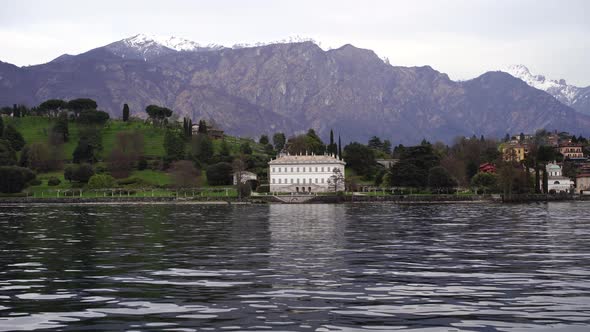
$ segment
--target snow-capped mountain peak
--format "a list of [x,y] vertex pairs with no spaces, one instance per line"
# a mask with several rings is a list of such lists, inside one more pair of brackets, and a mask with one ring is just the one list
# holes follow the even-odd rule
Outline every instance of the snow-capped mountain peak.
[[580,90],[580,88],[568,84],[564,79],[556,80],[547,79],[544,75],[533,75],[526,66],[520,64],[518,65],[513,65],[501,70],[508,73],[513,76],[522,80],[530,86],[547,92],[563,103],[569,106],[575,103],[578,94]]
[[182,38],[171,36],[163,36],[142,34],[138,34],[113,43],[106,46],[106,48],[116,55],[128,59],[139,59],[147,61],[160,56],[177,52],[196,52],[216,50],[224,48],[218,45],[213,45],[203,46],[193,41]]
[[132,47],[140,48],[152,46],[156,45],[160,45],[177,51],[194,51],[202,47],[197,43],[186,39],[173,36],[168,36],[168,37],[153,35],[139,34],[132,37],[123,40],[123,42]]

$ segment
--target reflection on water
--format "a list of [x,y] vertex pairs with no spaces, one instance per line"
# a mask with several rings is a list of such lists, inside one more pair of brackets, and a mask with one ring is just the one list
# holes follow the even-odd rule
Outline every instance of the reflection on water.
[[0,331],[30,330],[155,331],[266,331],[403,331],[412,330],[441,331],[588,331],[590,318],[590,204],[582,202],[504,206],[471,204],[410,206],[381,204],[349,205],[192,206],[178,205],[136,206],[29,206],[0,208]]

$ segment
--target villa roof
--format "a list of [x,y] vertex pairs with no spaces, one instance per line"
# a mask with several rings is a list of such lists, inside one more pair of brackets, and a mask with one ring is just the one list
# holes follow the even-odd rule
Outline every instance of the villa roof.
[[316,164],[320,163],[327,164],[339,164],[343,165],[347,164],[343,161],[338,159],[331,155],[283,155],[275,159],[270,161],[269,165],[295,164]]

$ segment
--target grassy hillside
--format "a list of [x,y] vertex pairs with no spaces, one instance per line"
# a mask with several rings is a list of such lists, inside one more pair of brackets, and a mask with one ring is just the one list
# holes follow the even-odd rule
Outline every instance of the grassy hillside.
[[[164,141],[165,129],[153,126],[142,121],[124,122],[120,120],[110,120],[101,131],[103,150],[99,157],[104,160],[108,157],[111,152],[116,141],[117,134],[121,132],[131,132],[138,131],[143,134],[144,140],[144,144],[145,156],[149,158],[156,158],[163,157],[165,153],[164,146]],[[47,142],[51,127],[54,125],[55,119],[50,119],[46,117],[30,116],[22,118],[5,118],[5,123],[14,125],[23,136],[27,144],[38,142]],[[241,144],[248,142],[253,150],[254,154],[264,154],[264,146],[249,139],[226,136],[225,140],[228,144],[232,153],[238,153]],[[67,159],[72,159],[72,154],[78,142],[78,125],[74,122],[69,122],[69,138],[64,147],[64,152]],[[219,151],[221,144],[221,140],[214,140],[213,142],[215,151]],[[191,148],[187,145],[187,151]]]

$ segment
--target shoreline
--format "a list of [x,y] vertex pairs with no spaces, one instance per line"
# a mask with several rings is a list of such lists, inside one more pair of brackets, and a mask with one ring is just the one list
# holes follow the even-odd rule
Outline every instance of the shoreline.
[[314,196],[305,201],[286,202],[274,196],[259,196],[251,197],[241,200],[235,199],[200,199],[165,197],[125,197],[69,198],[44,198],[0,197],[0,206],[18,206],[30,204],[39,205],[146,205],[251,205],[278,204],[359,204],[386,203],[404,205],[460,204],[514,204],[565,201],[589,201],[590,197],[577,198],[560,196],[528,196],[505,200],[499,197],[485,196],[460,196],[445,195],[441,196],[373,196],[366,196],[361,199],[357,196],[353,197],[347,196]]

